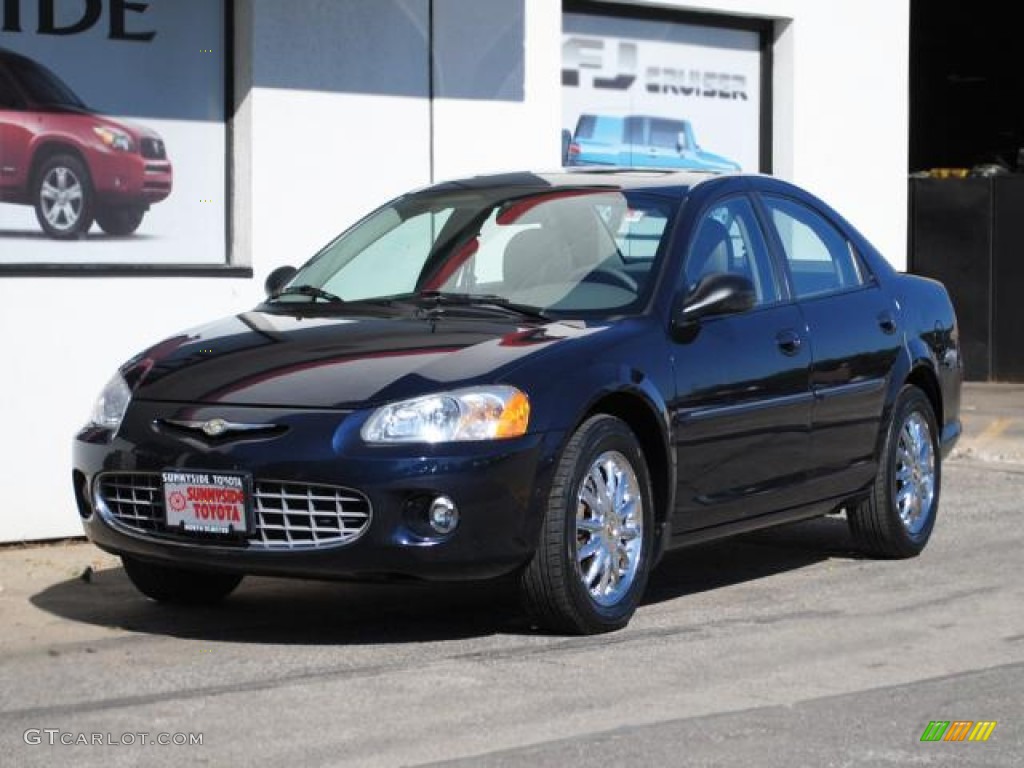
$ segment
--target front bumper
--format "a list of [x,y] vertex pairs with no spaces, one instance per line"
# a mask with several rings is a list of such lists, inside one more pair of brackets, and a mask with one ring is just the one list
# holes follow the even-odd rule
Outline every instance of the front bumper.
[[[73,455],[75,492],[86,535],[105,551],[178,566],[272,576],[371,579],[394,578],[451,579],[487,578],[510,572],[527,561],[535,549],[559,435],[530,435],[514,440],[431,446],[366,446],[358,436],[366,413],[133,402],[117,435],[112,440],[99,429],[85,429],[75,437]],[[243,541],[205,540],[187,537],[159,527],[146,531],[132,529],[96,502],[97,480],[105,473],[133,473],[155,477],[165,469],[246,472],[259,481],[343,487],[357,491],[368,498],[372,516],[363,534],[342,544],[266,548],[256,536]],[[162,419],[212,419],[276,425],[274,432],[214,439],[169,428]],[[461,521],[453,533],[441,536],[427,526],[424,501],[443,494],[456,501]]]
[[947,423],[943,428],[940,437],[940,450],[942,458],[948,458],[952,452],[962,433],[962,424],[959,418]]
[[104,204],[115,206],[148,205],[162,201],[170,195],[173,187],[173,171],[171,163],[165,159],[151,159],[134,152],[104,150],[95,151],[90,159],[90,171],[97,194]]

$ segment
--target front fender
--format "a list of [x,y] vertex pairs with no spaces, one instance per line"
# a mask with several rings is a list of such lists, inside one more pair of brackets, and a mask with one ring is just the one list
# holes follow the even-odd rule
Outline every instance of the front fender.
[[655,507],[655,539],[652,554],[655,563],[660,558],[671,535],[671,511],[674,507],[677,478],[675,454],[671,447],[669,410],[663,388],[656,377],[628,364],[602,363],[578,370],[570,382],[565,382],[560,386],[563,421],[548,433],[561,436],[550,469],[544,476],[549,481],[559,458],[572,435],[585,420],[596,413],[606,413],[620,418],[630,426],[640,443],[646,457]]

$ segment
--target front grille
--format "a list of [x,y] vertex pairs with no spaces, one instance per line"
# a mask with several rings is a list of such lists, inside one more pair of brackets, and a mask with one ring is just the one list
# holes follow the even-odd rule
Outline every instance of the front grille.
[[[254,528],[248,539],[249,546],[264,549],[301,549],[334,546],[353,541],[368,529],[372,513],[368,498],[360,492],[342,487],[256,479],[253,485]],[[105,517],[116,526],[126,528],[136,532],[178,536],[177,532],[166,529],[161,479],[158,473],[103,473],[96,482],[96,506]]]
[[161,160],[166,158],[166,151],[164,143],[162,140],[150,138],[143,138],[141,141],[141,153],[144,158]]
[[98,499],[116,522],[137,531],[154,531],[162,527],[164,512],[162,489],[159,475],[145,473],[103,474],[98,483]]
[[356,491],[330,486],[317,486],[294,483],[261,481],[254,488],[254,507],[258,523],[257,529],[262,545],[268,548],[303,546],[312,543],[316,546],[347,540],[360,534],[368,524],[370,516],[370,506],[367,498]]

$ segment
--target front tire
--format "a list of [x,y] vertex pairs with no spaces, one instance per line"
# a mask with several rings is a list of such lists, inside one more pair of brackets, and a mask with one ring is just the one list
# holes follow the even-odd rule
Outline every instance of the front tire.
[[570,439],[558,463],[549,495],[539,546],[520,579],[526,609],[540,627],[560,633],[593,634],[624,628],[633,614],[645,589],[650,566],[655,514],[646,460],[634,434],[623,421],[608,415],[597,415],[585,421]]
[[884,442],[878,473],[868,498],[847,514],[851,531],[860,549],[870,556],[893,559],[914,557],[924,549],[934,528],[941,486],[941,454],[939,449],[937,422],[931,403],[923,391],[911,384],[903,387],[897,398]]
[[54,239],[71,239],[84,237],[93,223],[94,213],[94,196],[89,172],[85,165],[75,156],[59,154],[46,159],[36,174],[33,189],[33,202],[38,222],[45,233]]
[[145,209],[135,206],[112,206],[100,208],[97,212],[96,221],[102,230],[110,236],[123,237],[133,234],[141,224],[145,215]]
[[193,605],[211,605],[219,602],[229,595],[242,581],[242,575],[196,571],[155,564],[122,555],[122,562],[126,573],[135,587],[145,595],[159,602]]

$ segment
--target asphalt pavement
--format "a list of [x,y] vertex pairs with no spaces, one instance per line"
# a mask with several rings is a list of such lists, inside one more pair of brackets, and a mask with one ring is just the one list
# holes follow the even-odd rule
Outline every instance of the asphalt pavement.
[[[870,561],[856,555],[842,518],[825,518],[672,553],[653,575],[645,602],[625,631],[597,637],[565,638],[536,632],[518,610],[511,585],[353,585],[250,579],[220,608],[187,609],[158,606],[135,593],[116,560],[79,541],[0,548],[0,765],[120,765],[557,766],[588,764],[639,766],[1020,766],[1024,760],[1024,525],[1024,386],[970,384],[965,391],[963,441],[945,468],[940,515],[932,541],[922,557],[902,562]],[[931,721],[996,722],[987,742],[921,742]],[[192,737],[203,744],[149,744]]]

